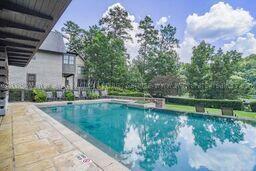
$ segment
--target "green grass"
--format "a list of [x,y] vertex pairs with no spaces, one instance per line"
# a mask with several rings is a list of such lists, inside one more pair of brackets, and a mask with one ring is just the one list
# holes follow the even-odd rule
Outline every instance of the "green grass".
[[[174,104],[166,104],[165,107],[166,109],[175,110],[186,112],[195,112],[195,107],[193,106],[180,105]],[[234,112],[238,117],[249,118],[256,119],[256,114],[255,112],[251,112],[241,111],[235,110]],[[210,108],[206,108],[206,111],[211,114],[214,114],[221,115],[221,111],[220,109]]]

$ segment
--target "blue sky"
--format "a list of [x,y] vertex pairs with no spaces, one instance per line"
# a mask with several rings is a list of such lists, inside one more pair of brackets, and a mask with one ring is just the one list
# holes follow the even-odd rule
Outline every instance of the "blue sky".
[[[229,0],[225,1],[211,0],[129,0],[73,0],[56,25],[54,29],[60,30],[66,20],[71,20],[75,22],[83,28],[87,28],[91,25],[97,24],[99,20],[109,7],[117,3],[124,7],[129,13],[135,17],[134,23],[138,23],[140,19],[144,18],[146,15],[150,15],[156,23],[163,17],[167,19],[169,23],[177,27],[177,36],[181,44],[181,48],[179,51],[182,61],[188,62],[191,55],[191,47],[198,44],[203,39],[219,47],[225,47],[226,50],[238,49],[246,55],[256,52],[256,41],[255,37],[256,33],[255,23],[256,19],[256,0]],[[136,48],[132,46],[131,53],[135,54]],[[246,47],[241,47],[242,45],[236,45],[239,44],[245,44]],[[190,15],[190,21],[188,24],[187,20]]]

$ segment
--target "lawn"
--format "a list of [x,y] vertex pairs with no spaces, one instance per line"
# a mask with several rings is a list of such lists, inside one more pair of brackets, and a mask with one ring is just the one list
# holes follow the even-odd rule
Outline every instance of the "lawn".
[[[195,112],[195,107],[193,106],[180,105],[174,104],[166,104],[165,108],[172,110],[175,110],[187,112]],[[255,112],[251,112],[241,111],[235,110],[234,112],[238,117],[251,118],[256,119],[256,114]],[[214,114],[219,114],[219,115],[221,114],[221,110],[220,109],[210,108],[206,108],[206,111],[211,114],[211,113]]]

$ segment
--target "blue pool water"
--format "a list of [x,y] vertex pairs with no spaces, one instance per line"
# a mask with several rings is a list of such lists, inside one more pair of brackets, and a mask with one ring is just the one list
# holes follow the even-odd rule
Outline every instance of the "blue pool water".
[[148,171],[155,170],[222,170],[224,171],[233,170],[237,171],[256,170],[256,126],[253,122],[249,123],[231,119],[205,116],[193,114],[188,115],[176,112],[155,110],[150,110],[128,107],[125,105],[110,103],[98,103],[94,104],[74,105],[40,108],[44,111],[57,120],[61,122],[82,136],[87,135],[88,140],[111,155],[117,154],[120,161],[133,170],[144,170]]

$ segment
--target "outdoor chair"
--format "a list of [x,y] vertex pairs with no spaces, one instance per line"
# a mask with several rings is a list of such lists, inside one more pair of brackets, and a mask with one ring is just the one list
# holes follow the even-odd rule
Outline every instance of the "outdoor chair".
[[80,92],[78,90],[74,90],[73,93],[74,93],[74,97],[77,99],[81,98],[80,97]]
[[87,97],[87,92],[86,91],[82,91],[81,93],[81,97],[84,99],[88,98]]
[[98,95],[99,97],[100,93],[99,90],[94,90],[94,93]]
[[63,91],[56,91],[57,100],[58,99],[60,100],[63,99]]
[[202,105],[195,105],[195,108],[196,112],[201,113],[205,113],[205,107]]
[[222,107],[221,110],[222,115],[225,116],[235,116],[235,115],[232,108],[224,107]]
[[46,91],[46,96],[48,101],[53,100],[53,92],[49,91],[47,93]]
[[107,97],[108,95],[108,94],[107,90],[102,90],[101,93],[102,98],[103,97]]

